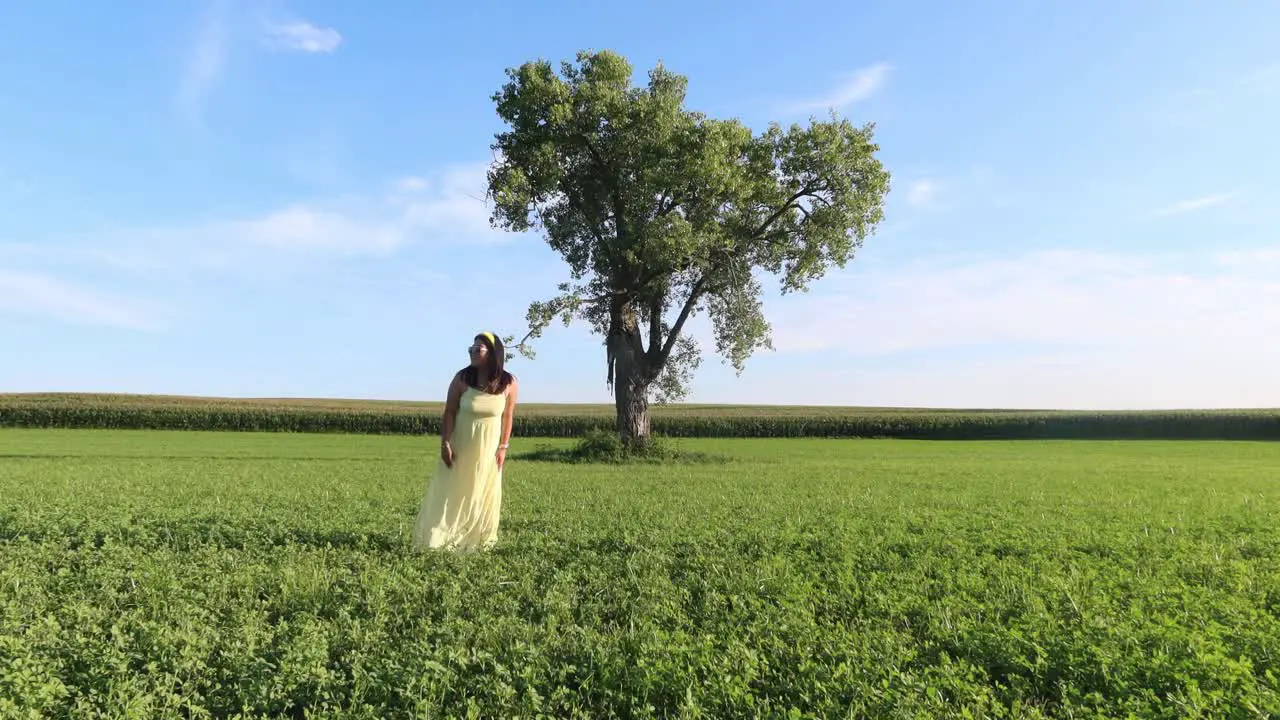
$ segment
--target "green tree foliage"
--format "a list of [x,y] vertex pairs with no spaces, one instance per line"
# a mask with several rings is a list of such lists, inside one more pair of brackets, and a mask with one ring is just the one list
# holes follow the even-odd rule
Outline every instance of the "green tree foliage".
[[528,310],[529,334],[518,345],[522,354],[553,320],[584,320],[605,339],[608,381],[614,392],[620,436],[634,447],[649,439],[648,400],[653,392],[661,403],[684,398],[702,350],[684,331],[690,316],[708,312],[714,328],[716,351],[740,373],[756,349],[771,348],[771,328],[762,311],[762,274],[778,277],[783,294],[804,289],[832,266],[843,267],[881,220],[890,176],[876,156],[872,125],[857,127],[835,116],[785,128],[775,123],[758,135],[736,120],[713,119],[684,107],[688,80],[659,66],[649,73],[646,87],[632,86],[633,67],[619,55],[607,51],[578,53],[575,63],[530,62],[508,71],[508,82],[492,97],[506,126],[493,143],[498,158],[487,176],[495,226],[514,231],[540,230],[569,266],[570,278],[552,299],[533,303]]

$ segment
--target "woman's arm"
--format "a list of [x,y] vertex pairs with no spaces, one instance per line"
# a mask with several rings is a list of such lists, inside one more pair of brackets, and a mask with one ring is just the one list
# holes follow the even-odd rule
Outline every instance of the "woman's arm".
[[514,412],[517,403],[518,391],[518,384],[514,376],[506,391],[507,399],[502,419],[502,427],[499,448],[505,450],[508,446],[512,432]]
[[460,374],[454,376],[448,389],[442,421],[441,436],[442,445],[449,445],[453,432],[464,384]]

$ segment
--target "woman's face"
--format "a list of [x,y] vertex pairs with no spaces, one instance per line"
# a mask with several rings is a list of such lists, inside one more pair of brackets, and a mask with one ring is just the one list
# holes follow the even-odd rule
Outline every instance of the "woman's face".
[[478,368],[487,366],[489,349],[478,336],[468,349],[471,365]]

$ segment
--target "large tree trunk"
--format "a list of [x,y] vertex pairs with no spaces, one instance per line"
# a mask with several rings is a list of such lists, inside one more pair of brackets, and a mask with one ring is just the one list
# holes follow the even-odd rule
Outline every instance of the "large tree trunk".
[[624,445],[632,449],[639,449],[648,445],[651,433],[649,411],[649,388],[651,381],[644,356],[636,352],[638,338],[633,334],[639,331],[634,329],[629,333],[625,329],[611,334],[608,341],[608,347],[611,360],[611,378],[614,391],[618,433]]
[[649,387],[639,377],[623,372],[618,379],[615,392],[615,404],[619,434],[624,444],[636,450],[649,444],[651,431],[649,412]]

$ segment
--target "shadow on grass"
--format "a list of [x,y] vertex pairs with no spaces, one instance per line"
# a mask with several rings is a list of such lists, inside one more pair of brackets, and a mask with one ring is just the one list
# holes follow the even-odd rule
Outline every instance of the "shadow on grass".
[[541,447],[536,450],[528,451],[512,456],[513,459],[526,461],[569,464],[652,465],[679,464],[723,464],[731,462],[731,458],[701,452],[675,451],[659,457],[649,455],[639,456],[602,457],[581,453],[575,448],[563,448]]

